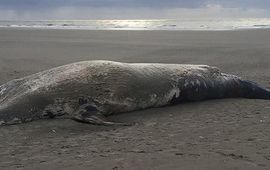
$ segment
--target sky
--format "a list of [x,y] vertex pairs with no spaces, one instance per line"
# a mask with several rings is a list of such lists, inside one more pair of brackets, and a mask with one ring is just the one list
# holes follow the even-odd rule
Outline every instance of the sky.
[[67,19],[172,19],[195,18],[245,18],[270,17],[270,0],[0,0],[0,20],[26,20]]

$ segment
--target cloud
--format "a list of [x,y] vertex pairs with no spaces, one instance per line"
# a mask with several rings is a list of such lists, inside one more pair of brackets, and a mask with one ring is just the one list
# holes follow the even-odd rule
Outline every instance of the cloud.
[[75,7],[104,8],[162,8],[200,8],[208,4],[218,4],[226,8],[256,8],[269,9],[270,5],[270,1],[268,0],[209,0],[1,0],[0,5],[3,9],[22,10],[27,10],[44,9],[55,8],[68,7],[70,6]]
[[241,8],[245,9],[250,8],[254,8],[259,9],[257,8],[269,10],[270,5],[270,1],[268,0],[205,0],[206,4],[209,3],[214,4],[218,4],[226,8]]
[[138,7],[143,8],[158,8],[175,7],[175,6],[183,8],[195,8],[203,5],[205,1],[206,0],[169,0],[171,1],[165,0],[1,0],[0,3],[1,6],[7,8],[18,9],[16,10],[23,9],[28,9],[30,10],[36,8],[49,8],[53,7],[57,8],[65,6],[81,7],[85,7],[85,6],[93,8],[103,8],[110,7],[125,8],[123,7],[130,8],[134,8]]
[[270,14],[268,10],[256,8],[240,8],[224,7],[219,4],[213,4],[209,3],[204,6],[206,7],[192,9],[184,8],[173,8],[169,10],[165,10],[164,12],[164,16],[175,18],[248,18],[265,17],[270,16]]
[[[225,18],[261,17],[269,17],[270,15],[269,10],[261,8],[244,8],[236,7],[224,6],[220,4],[213,3],[209,1],[201,6],[197,7],[189,6],[195,3],[186,4],[187,7],[153,7],[121,7],[123,6],[117,7],[93,7],[85,5],[86,6],[72,6],[74,5],[66,6],[62,6],[46,8],[38,9],[40,8],[29,10],[20,10],[8,9],[0,8],[0,20],[27,20],[50,19],[152,19],[161,18],[172,19],[195,18]],[[119,0],[109,0],[112,1],[121,1]],[[80,0],[77,2],[85,2]]]

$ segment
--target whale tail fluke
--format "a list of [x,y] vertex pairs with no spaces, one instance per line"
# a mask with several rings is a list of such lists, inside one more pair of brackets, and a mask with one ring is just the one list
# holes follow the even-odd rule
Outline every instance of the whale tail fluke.
[[242,94],[244,98],[257,99],[261,99],[270,100],[270,90],[254,82],[246,80],[240,80],[242,86],[243,92],[242,90]]

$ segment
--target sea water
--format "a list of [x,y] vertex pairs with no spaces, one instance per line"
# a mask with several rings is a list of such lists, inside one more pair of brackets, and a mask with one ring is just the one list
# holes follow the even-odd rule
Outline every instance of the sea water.
[[270,28],[270,18],[239,18],[235,19],[166,19],[128,20],[46,20],[24,21],[0,21],[0,27],[26,28],[56,29],[74,29],[97,30],[228,30],[251,29],[257,29]]

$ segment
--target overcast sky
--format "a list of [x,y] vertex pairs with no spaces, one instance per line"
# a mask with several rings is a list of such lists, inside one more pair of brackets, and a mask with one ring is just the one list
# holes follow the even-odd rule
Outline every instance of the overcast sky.
[[171,18],[173,19],[178,18],[197,18],[236,17],[270,17],[270,0],[0,0],[0,20],[25,20],[48,19],[142,19]]

